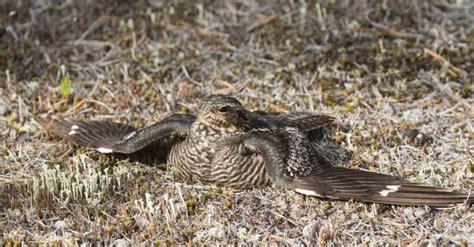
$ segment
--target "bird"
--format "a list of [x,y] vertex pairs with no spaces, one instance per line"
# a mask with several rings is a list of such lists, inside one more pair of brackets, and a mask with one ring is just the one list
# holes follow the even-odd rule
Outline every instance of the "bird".
[[104,121],[94,121],[67,119],[56,117],[45,117],[43,126],[55,135],[64,137],[77,145],[94,149],[102,153],[117,153],[131,155],[146,151],[149,156],[156,157],[169,163],[182,177],[202,183],[239,189],[244,189],[274,185],[286,188],[307,196],[314,196],[326,199],[409,206],[427,206],[441,208],[474,203],[474,199],[470,194],[427,184],[412,182],[404,178],[364,170],[335,166],[320,149],[316,148],[314,144],[321,140],[317,133],[323,128],[334,123],[334,118],[330,116],[304,112],[272,113],[261,111],[249,111],[233,96],[214,94],[204,97],[195,114],[185,113],[174,113],[154,124],[147,127],[138,129],[128,125]]

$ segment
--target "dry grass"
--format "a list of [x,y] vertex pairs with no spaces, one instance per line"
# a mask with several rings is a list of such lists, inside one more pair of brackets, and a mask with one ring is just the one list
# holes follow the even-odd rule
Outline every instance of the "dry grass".
[[208,244],[246,242],[292,244],[348,245],[373,244],[408,245],[474,244],[474,212],[471,207],[440,211],[419,207],[392,207],[351,202],[322,201],[277,188],[236,191],[204,185],[189,184],[175,177],[166,165],[154,167],[114,160],[89,150],[79,149],[43,134],[36,118],[45,113],[81,118],[110,119],[142,126],[152,123],[171,111],[193,111],[202,96],[212,93],[231,93],[251,108],[274,111],[291,110],[306,110],[326,113],[337,117],[344,127],[335,133],[335,141],[352,153],[351,161],[340,165],[363,168],[406,177],[413,180],[464,190],[473,190],[474,154],[474,83],[474,5],[467,0],[427,3],[407,1],[395,1],[346,3],[299,1],[263,2],[243,1],[199,2],[141,0],[126,4],[121,1],[0,1],[0,236],[4,244],[46,242],[69,243],[96,242],[117,243],[185,243]]

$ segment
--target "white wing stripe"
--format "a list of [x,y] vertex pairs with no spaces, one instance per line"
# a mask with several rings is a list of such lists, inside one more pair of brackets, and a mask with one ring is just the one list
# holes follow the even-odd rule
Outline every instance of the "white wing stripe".
[[386,188],[388,189],[380,191],[379,193],[380,195],[385,197],[388,196],[389,193],[392,193],[398,191],[398,189],[399,189],[401,185],[387,185]]

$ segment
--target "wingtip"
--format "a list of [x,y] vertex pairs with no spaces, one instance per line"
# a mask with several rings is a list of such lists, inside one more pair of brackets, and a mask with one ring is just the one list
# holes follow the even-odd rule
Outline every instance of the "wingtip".
[[437,208],[454,208],[458,206],[468,206],[474,204],[473,192],[463,192],[450,189],[423,184],[414,183],[395,177],[387,175],[357,170],[350,170],[345,168],[333,167],[325,170],[327,172],[300,178],[293,181],[299,192],[308,195],[314,195],[316,191],[323,193],[328,197],[341,200],[351,200],[384,204],[410,206],[427,206]]
[[39,117],[38,121],[42,127],[45,132],[52,134],[56,136],[68,136],[68,135],[71,130],[72,123],[63,118],[46,114]]
[[48,130],[51,126],[53,121],[53,117],[52,116],[48,114],[43,114],[45,115],[41,115],[37,120],[39,122],[43,129]]

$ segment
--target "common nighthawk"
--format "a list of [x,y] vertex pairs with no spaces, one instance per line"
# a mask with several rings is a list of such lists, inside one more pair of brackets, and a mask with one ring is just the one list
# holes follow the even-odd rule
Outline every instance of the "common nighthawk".
[[125,125],[102,121],[86,121],[51,118],[48,127],[53,133],[65,137],[78,145],[93,148],[102,153],[115,153],[132,154],[151,147],[156,150],[146,150],[159,157],[164,157],[182,176],[202,182],[237,188],[245,188],[263,186],[273,183],[306,195],[324,197],[337,199],[400,205],[425,205],[437,207],[445,207],[464,203],[473,204],[474,198],[467,194],[440,187],[411,182],[402,178],[366,171],[333,166],[329,160],[314,148],[311,135],[320,128],[333,122],[333,117],[303,113],[273,114],[258,111],[252,112],[247,110],[233,97],[221,95],[211,95],[204,98],[196,115],[188,114],[174,114],[151,126],[140,129]]

